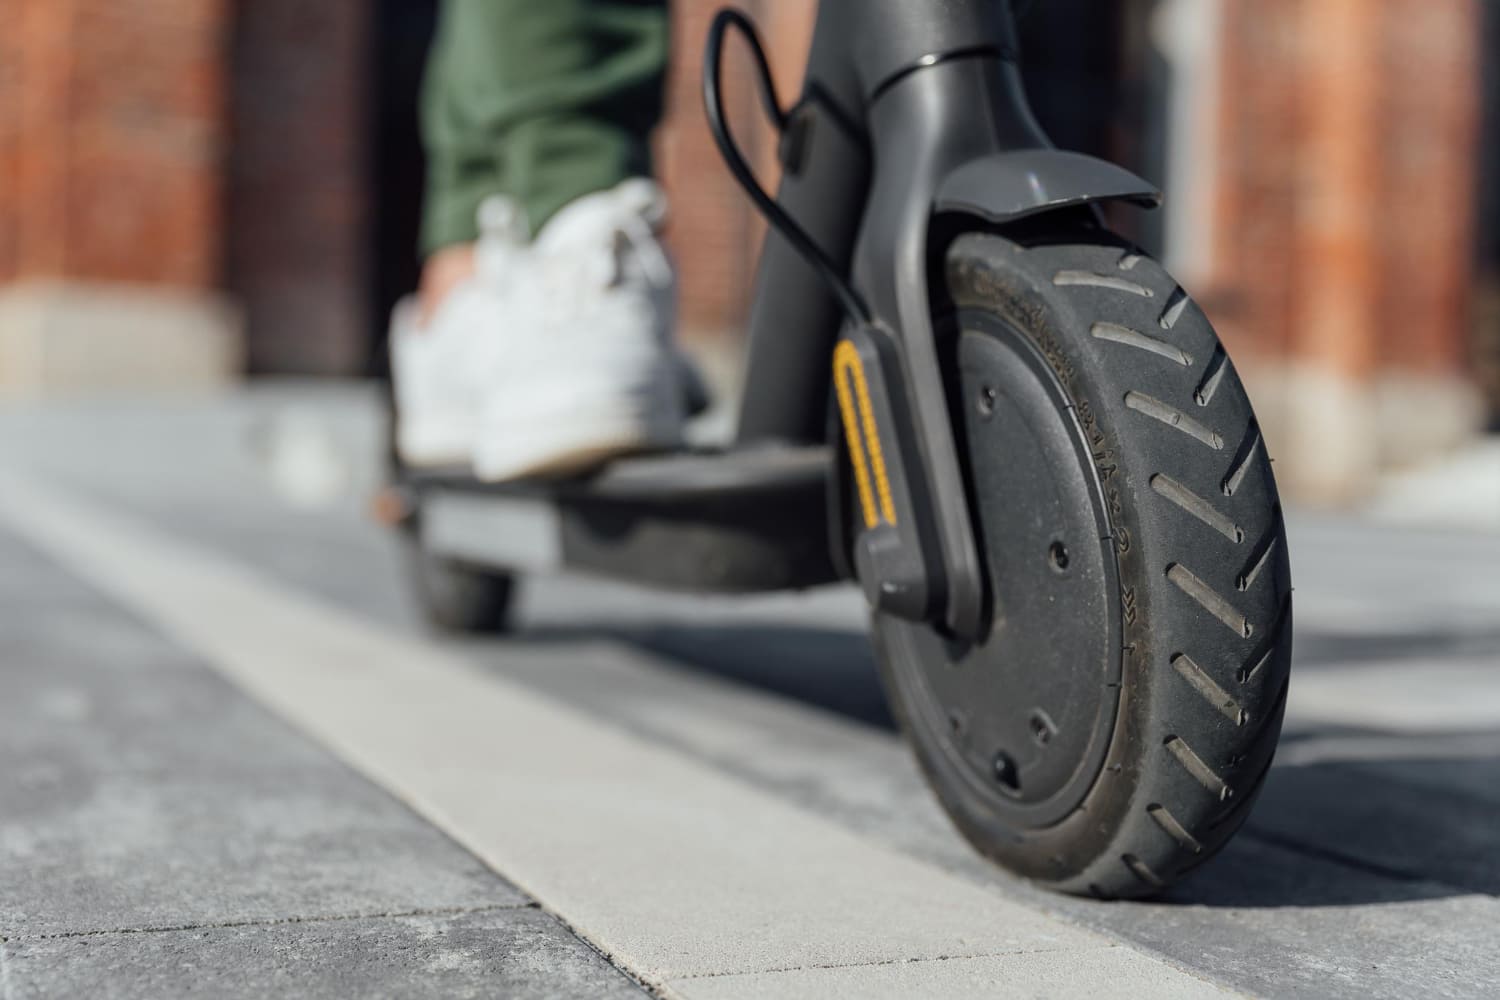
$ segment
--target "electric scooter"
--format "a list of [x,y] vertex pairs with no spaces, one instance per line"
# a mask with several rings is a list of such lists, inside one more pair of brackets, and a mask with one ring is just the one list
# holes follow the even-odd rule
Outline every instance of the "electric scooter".
[[[586,477],[485,486],[466,474],[396,469],[401,527],[411,541],[416,590],[431,621],[458,630],[501,626],[519,574],[569,569],[695,592],[756,592],[856,580],[870,607],[874,644],[888,698],[939,801],[970,843],[1001,866],[1053,889],[1105,898],[1153,895],[1213,856],[1244,821],[1270,767],[1285,707],[1291,650],[1291,591],[1285,531],[1270,463],[1241,381],[1204,314],[1157,262],[1104,227],[1103,204],[1158,205],[1153,186],[1114,164],[1053,148],[1029,110],[1019,73],[1015,15],[1007,0],[821,0],[801,99],[783,109],[753,24],[738,10],[722,10],[710,31],[703,84],[709,124],[729,167],[770,223],[751,311],[746,386],[733,446],[619,459]],[[774,199],[757,182],[727,127],[719,67],[729,33],[742,34],[754,58],[764,110],[779,132],[782,181]]]

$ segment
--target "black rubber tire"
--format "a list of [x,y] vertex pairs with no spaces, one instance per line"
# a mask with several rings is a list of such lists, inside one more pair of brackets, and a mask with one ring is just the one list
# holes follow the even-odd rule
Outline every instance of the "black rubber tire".
[[[406,576],[423,621],[434,631],[458,634],[490,634],[509,632],[511,627],[511,612],[518,583],[511,573],[435,556],[421,547],[418,528],[420,510],[415,517],[406,519],[397,529]],[[393,384],[388,373],[381,383],[385,414],[385,446],[389,483],[401,483],[407,479],[407,469],[400,456],[396,440],[398,416]]]
[[425,622],[436,631],[460,634],[490,634],[508,632],[511,625],[510,614],[516,590],[516,580],[511,574],[473,566],[436,556],[424,550],[412,533],[406,532],[402,541],[410,584]]
[[1060,384],[1092,452],[1107,506],[1120,595],[1120,694],[1102,765],[1075,809],[1051,825],[1019,828],[976,799],[936,726],[921,724],[899,671],[943,669],[941,664],[900,662],[900,629],[915,627],[877,617],[875,633],[888,693],[928,778],[950,816],[975,847],[1002,866],[1058,890],[1107,898],[1153,895],[1214,855],[1245,820],[1270,767],[1284,712],[1291,652],[1291,586],[1283,521],[1272,472],[1247,395],[1206,317],[1160,265],[1106,232],[1091,229],[1065,241],[1025,245],[991,234],[965,234],[952,244],[946,262],[947,287],[958,328],[977,311],[1028,337]]

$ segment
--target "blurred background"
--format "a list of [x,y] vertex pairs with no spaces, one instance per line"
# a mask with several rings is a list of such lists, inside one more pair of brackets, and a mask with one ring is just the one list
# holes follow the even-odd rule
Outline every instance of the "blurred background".
[[[1111,157],[1168,191],[1163,213],[1121,213],[1116,224],[1166,260],[1209,311],[1247,379],[1286,493],[1307,504],[1364,505],[1403,495],[1412,505],[1475,504],[1461,477],[1500,478],[1500,187],[1500,8],[1472,0],[1041,0],[1025,23],[1027,73],[1036,110],[1059,145]],[[266,376],[370,377],[382,371],[385,318],[393,301],[416,283],[416,218],[423,178],[414,103],[437,3],[429,0],[0,0],[0,303],[0,396],[30,398],[124,390],[213,387]],[[717,0],[678,0],[670,117],[659,135],[660,170],[676,208],[670,238],[684,261],[685,341],[731,386],[760,228],[707,136],[697,87],[703,35]],[[742,0],[765,32],[786,98],[795,92],[813,0]],[[731,88],[744,135],[769,173],[772,145],[755,120],[752,85]]]

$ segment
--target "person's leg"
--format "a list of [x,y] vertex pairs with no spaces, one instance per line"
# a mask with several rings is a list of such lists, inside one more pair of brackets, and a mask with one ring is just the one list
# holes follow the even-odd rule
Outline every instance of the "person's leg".
[[676,274],[656,234],[665,210],[664,194],[650,179],[649,133],[660,117],[668,32],[665,0],[446,0],[423,94],[423,131],[430,165],[422,244],[426,256],[417,306],[407,304],[393,317],[392,352],[399,454],[412,466],[468,461],[479,478],[494,480],[572,472],[625,453],[679,445],[691,381],[671,342]]
[[611,188],[628,177],[650,175],[649,133],[661,116],[663,78],[668,50],[668,21],[665,0],[445,0],[422,94],[422,131],[428,158],[428,181],[422,237],[424,255],[477,239],[476,212],[484,198],[500,193],[516,199],[524,210],[534,234],[561,208],[581,196]]

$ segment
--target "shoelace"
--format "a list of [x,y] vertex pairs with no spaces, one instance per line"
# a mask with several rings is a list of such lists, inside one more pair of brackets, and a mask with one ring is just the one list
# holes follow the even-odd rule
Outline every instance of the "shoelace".
[[657,238],[652,223],[638,215],[632,214],[614,222],[603,246],[596,245],[583,252],[571,253],[564,247],[555,248],[545,259],[535,258],[529,263],[535,268],[532,287],[541,293],[541,306],[556,315],[575,315],[589,299],[580,290],[604,290],[614,286],[622,279],[620,253],[626,250],[639,265],[642,277],[655,290],[667,290],[674,282],[674,271],[670,260]]
[[492,196],[481,203],[477,215],[477,223],[480,235],[478,247],[478,266],[481,280],[493,283],[505,283],[511,279],[519,256],[526,246],[526,223],[523,210],[514,200],[504,196]]
[[647,280],[655,289],[669,288],[674,278],[672,265],[655,232],[652,224],[643,216],[632,213],[621,225],[619,230],[635,252],[642,265]]

